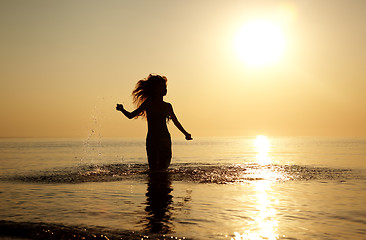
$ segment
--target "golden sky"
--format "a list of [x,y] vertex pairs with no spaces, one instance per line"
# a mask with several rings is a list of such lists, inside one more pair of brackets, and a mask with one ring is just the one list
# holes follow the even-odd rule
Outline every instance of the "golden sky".
[[[168,77],[168,94],[165,101],[171,102],[180,121],[193,137],[204,136],[251,136],[259,134],[273,136],[366,136],[366,1],[362,0],[251,1],[191,0],[150,1],[96,0],[65,1],[31,0],[0,0],[0,80],[0,137],[86,137],[90,135],[105,137],[145,137],[147,123],[143,120],[128,120],[115,110],[115,103],[123,103],[128,110],[133,110],[131,93],[136,82],[151,73],[163,74]],[[246,41],[259,32],[263,31],[262,39],[254,39],[254,44],[263,41],[266,45],[259,45],[259,49],[266,50],[258,59],[266,64],[255,64],[254,57],[247,54],[249,50],[256,48]],[[255,31],[240,35],[253,22],[265,22],[279,31],[281,44],[277,44],[278,38],[270,28],[254,27]],[[268,62],[272,50],[282,50]],[[170,126],[173,135],[180,135],[177,130]]]

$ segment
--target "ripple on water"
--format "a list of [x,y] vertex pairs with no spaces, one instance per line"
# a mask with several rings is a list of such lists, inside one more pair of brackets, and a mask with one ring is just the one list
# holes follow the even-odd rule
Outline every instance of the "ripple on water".
[[[280,181],[307,180],[332,180],[345,181],[349,179],[365,179],[364,175],[356,173],[353,169],[339,169],[293,165],[270,165],[248,164],[222,165],[223,166],[213,165],[196,165],[174,164],[168,171],[171,175],[172,181],[187,181],[199,183],[209,183],[222,184],[246,182],[261,180]],[[105,165],[88,165],[65,169],[57,169],[46,171],[33,172],[29,174],[9,176],[1,180],[14,181],[48,183],[71,183],[94,182],[101,182],[120,181],[128,179],[139,180],[145,180],[148,172],[148,166],[145,164],[109,164]]]

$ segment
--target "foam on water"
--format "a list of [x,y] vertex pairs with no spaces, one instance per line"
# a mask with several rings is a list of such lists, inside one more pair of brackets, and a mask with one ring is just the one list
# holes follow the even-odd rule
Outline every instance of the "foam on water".
[[[332,180],[345,181],[349,179],[365,179],[365,175],[356,170],[346,169],[324,168],[320,167],[293,165],[270,165],[248,164],[210,165],[174,164],[168,171],[173,181],[186,181],[200,183],[212,183],[219,184],[236,183],[261,180],[280,181],[307,180]],[[137,180],[146,180],[147,173],[149,172],[147,164],[107,164],[103,165],[85,165],[74,168],[55,169],[48,171],[35,171],[29,174],[16,175],[4,177],[1,180],[12,181],[32,182],[45,183],[68,183],[73,184],[87,182],[101,182],[120,181],[128,179]]]

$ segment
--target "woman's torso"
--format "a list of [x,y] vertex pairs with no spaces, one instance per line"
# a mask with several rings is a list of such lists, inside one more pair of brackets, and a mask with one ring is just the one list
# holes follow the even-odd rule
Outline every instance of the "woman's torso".
[[169,114],[169,104],[163,101],[157,101],[151,100],[147,105],[146,109],[146,113],[148,124],[148,132],[147,137],[149,138],[154,137],[164,138],[169,137],[170,139],[170,135],[167,126],[167,121]]

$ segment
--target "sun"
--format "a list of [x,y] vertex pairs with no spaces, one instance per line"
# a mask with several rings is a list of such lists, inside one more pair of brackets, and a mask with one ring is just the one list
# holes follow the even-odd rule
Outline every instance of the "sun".
[[284,34],[282,30],[279,25],[274,22],[267,20],[252,20],[254,21],[247,22],[239,31],[235,41],[235,50],[239,57],[244,60],[247,65],[254,66],[262,66],[271,64],[279,60],[284,52],[285,46],[285,39]]

